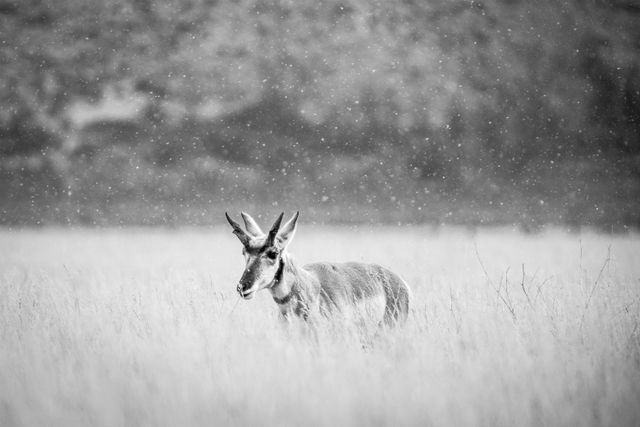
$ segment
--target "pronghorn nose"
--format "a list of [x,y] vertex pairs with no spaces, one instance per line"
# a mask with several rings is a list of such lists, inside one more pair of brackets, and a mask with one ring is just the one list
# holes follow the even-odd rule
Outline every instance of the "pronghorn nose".
[[243,296],[243,288],[241,284],[238,284],[236,289],[237,291],[240,295],[241,296]]

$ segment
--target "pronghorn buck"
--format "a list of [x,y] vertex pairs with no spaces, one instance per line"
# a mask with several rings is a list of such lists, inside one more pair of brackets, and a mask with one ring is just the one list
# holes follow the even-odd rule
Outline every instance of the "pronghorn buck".
[[385,268],[377,265],[352,262],[348,263],[332,263],[326,262],[314,263],[299,267],[286,248],[292,240],[296,231],[299,212],[281,227],[284,212],[280,215],[266,235],[251,216],[242,211],[245,229],[225,214],[235,234],[242,243],[246,266],[236,290],[246,300],[253,298],[259,290],[268,289],[284,317],[296,316],[305,319],[321,316],[328,318],[346,314],[366,317],[380,325],[391,326],[405,321],[408,315],[411,293],[409,287],[399,276]]

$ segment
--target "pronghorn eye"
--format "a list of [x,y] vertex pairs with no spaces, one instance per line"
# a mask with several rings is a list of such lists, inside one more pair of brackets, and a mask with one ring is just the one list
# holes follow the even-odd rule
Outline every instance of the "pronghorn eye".
[[274,260],[276,259],[278,254],[277,251],[273,250],[270,250],[266,252],[266,255],[269,259]]

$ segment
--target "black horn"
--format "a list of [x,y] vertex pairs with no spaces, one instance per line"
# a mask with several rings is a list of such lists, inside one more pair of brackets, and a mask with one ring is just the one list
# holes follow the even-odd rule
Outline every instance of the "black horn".
[[229,216],[227,212],[225,212],[225,215],[227,220],[233,229],[233,232],[238,238],[244,246],[248,245],[250,239],[246,232],[242,229],[240,225]]
[[276,236],[280,228],[281,224],[284,214],[284,212],[282,212],[277,219],[269,232],[267,239],[267,245],[269,246],[273,245]]

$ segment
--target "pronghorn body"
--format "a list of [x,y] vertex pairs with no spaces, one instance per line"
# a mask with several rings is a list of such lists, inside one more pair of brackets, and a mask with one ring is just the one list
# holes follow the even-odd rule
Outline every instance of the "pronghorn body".
[[237,289],[243,298],[250,299],[261,289],[269,289],[283,316],[287,317],[296,316],[306,320],[317,316],[330,317],[342,315],[364,317],[386,325],[392,325],[406,320],[410,302],[410,288],[399,276],[385,268],[378,265],[351,262],[347,263],[314,263],[299,267],[286,249],[296,230],[298,213],[280,229],[281,214],[267,236],[262,232],[255,222],[248,214],[242,213],[247,231],[242,230],[236,222],[226,217],[244,246],[243,250],[247,263],[245,270]]

